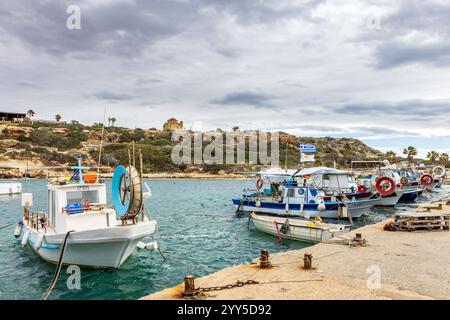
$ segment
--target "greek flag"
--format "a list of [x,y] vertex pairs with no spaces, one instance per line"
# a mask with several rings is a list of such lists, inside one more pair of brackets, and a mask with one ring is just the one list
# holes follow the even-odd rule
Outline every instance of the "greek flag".
[[300,149],[302,153],[315,153],[316,151],[316,146],[311,144],[302,144],[301,142],[300,147]]

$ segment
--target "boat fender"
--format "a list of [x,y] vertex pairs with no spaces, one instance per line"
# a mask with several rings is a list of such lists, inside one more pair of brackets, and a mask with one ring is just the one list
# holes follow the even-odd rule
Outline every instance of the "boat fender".
[[146,244],[145,248],[149,250],[158,250],[158,242],[156,241],[152,241],[154,242],[150,242]]
[[17,223],[14,231],[14,235],[16,239],[20,237],[21,233],[22,233],[23,223],[22,221],[21,221]]
[[39,250],[41,247],[43,243],[44,237],[45,236],[41,233],[37,233],[33,247],[36,251],[40,251]]
[[146,244],[144,242],[140,241],[139,241],[136,246],[138,246],[136,247],[140,249],[144,249],[146,248]]
[[342,216],[343,218],[347,218],[348,216],[348,206],[343,206],[342,209]]
[[317,210],[322,211],[326,211],[324,210],[328,207],[325,206],[325,202],[324,204],[322,200],[317,207]]
[[30,233],[28,229],[24,234],[22,238],[21,243],[21,244],[23,248],[26,244],[28,240]]
[[256,207],[260,207],[261,205],[261,203],[258,199],[255,204]]

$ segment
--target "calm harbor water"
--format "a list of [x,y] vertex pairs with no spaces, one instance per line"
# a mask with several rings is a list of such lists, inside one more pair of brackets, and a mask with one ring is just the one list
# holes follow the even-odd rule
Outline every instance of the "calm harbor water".
[[[145,295],[180,283],[185,275],[202,276],[233,265],[245,263],[258,256],[260,248],[266,248],[273,253],[306,247],[310,244],[285,240],[279,245],[275,244],[275,238],[252,229],[248,230],[248,219],[246,215],[236,215],[230,200],[233,196],[238,196],[243,188],[254,188],[254,180],[196,180],[148,180],[147,184],[152,187],[153,197],[147,200],[147,206],[152,216],[158,221],[161,238],[161,246],[167,258],[165,262],[156,251],[137,250],[119,270],[107,270],[81,269],[81,290],[68,290],[66,283],[68,276],[64,269],[49,299],[135,299]],[[32,252],[31,248],[22,248],[13,235],[14,226],[0,230],[0,299],[39,299],[50,283],[56,266],[44,262]],[[0,196],[0,226],[20,220],[21,215],[20,196]],[[33,192],[34,202],[33,211],[46,211],[47,203],[46,180],[29,180],[22,183],[26,192]],[[396,210],[392,209],[371,209],[366,215],[357,221],[357,226],[381,221],[389,216]],[[420,201],[442,198],[450,193],[450,188],[445,187],[439,191],[424,196]],[[397,210],[407,210],[406,206]]]

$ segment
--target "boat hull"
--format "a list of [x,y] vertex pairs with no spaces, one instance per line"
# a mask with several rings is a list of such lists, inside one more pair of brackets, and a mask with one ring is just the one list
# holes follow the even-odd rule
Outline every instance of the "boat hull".
[[379,198],[379,202],[375,205],[377,206],[381,206],[392,207],[397,205],[400,199],[403,195],[404,194],[404,190],[397,190],[391,195],[387,196],[383,196]]
[[[317,243],[329,240],[335,236],[344,234],[350,231],[350,226],[346,225],[331,225],[332,228],[327,227],[327,224],[322,225],[318,223],[315,227],[313,223],[309,222],[312,225],[308,225],[307,221],[301,221],[297,219],[288,218],[272,217],[263,216],[253,213],[252,213],[250,217],[256,229],[267,234],[268,234],[286,239],[311,242]],[[283,225],[288,227],[283,231]]]
[[423,189],[417,189],[413,190],[409,190],[405,191],[401,198],[399,199],[399,203],[411,203],[415,201],[423,192]]
[[9,182],[1,181],[0,184],[0,195],[7,195],[18,194],[22,193],[22,187],[21,183],[15,182]]
[[[298,204],[290,204],[271,202],[260,201],[260,205],[256,206],[257,200],[250,200],[238,199],[234,198],[233,203],[237,211],[244,212],[253,212],[277,215],[282,215],[305,218],[313,218],[317,217],[335,219],[340,218],[338,210],[339,204],[326,204],[326,209],[323,211],[318,210],[316,205],[305,204],[302,211],[302,206]],[[377,199],[369,200],[362,200],[349,203],[349,208],[352,218],[358,218],[364,214],[369,209],[379,201]]]
[[[135,250],[137,244],[141,239],[154,233],[156,228],[156,221],[144,221],[135,225],[121,226],[116,226],[108,228],[89,230],[71,233],[68,239],[66,250],[64,255],[63,264],[99,268],[119,268]],[[36,248],[36,240],[39,236],[36,230],[30,229],[30,235],[28,242],[38,256],[49,262],[57,263],[60,257],[62,245],[64,241],[65,233],[46,234],[43,242],[40,248]]]

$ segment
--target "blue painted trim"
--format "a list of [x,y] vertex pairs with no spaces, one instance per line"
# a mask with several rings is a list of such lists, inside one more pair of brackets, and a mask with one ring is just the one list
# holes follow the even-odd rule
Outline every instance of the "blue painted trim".
[[[43,243],[41,247],[41,248],[50,249],[59,249],[60,247],[59,245],[51,244],[50,244],[43,242]],[[34,245],[35,243],[35,242],[31,237],[31,235],[28,239],[31,244]]]

